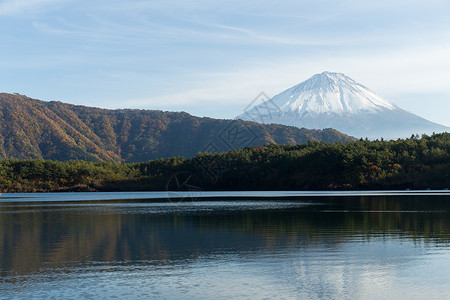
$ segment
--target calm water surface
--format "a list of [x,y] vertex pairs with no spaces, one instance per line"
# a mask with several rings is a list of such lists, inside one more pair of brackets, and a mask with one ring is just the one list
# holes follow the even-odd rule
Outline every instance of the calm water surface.
[[450,193],[441,191],[409,192],[320,193],[282,192],[237,192],[203,193],[196,195],[158,193],[81,193],[59,194],[5,194],[0,197],[0,299],[31,299],[35,298],[100,299],[227,299],[231,298],[274,299],[450,299]]

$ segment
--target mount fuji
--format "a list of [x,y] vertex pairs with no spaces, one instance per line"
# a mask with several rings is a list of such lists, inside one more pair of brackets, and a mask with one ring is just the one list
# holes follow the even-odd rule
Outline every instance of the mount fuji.
[[404,110],[341,73],[324,72],[315,75],[309,79],[259,104],[254,106],[238,117],[238,119],[254,121],[262,123],[276,123],[285,125],[315,129],[333,128],[337,130],[359,138],[380,139],[393,139],[409,137],[413,134],[430,134],[434,132],[450,131],[450,128],[427,120],[419,116]]

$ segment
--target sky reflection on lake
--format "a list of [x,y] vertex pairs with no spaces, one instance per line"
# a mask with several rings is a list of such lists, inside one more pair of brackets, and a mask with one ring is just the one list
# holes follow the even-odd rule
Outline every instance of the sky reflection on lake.
[[446,299],[450,293],[450,238],[449,197],[445,195],[373,196],[329,196],[323,197],[295,197],[287,199],[248,201],[241,198],[175,203],[162,202],[154,203],[143,200],[124,201],[58,202],[5,202],[0,204],[0,298],[91,298],[98,297],[124,299],[149,298],[188,299],[234,298],[339,299]]

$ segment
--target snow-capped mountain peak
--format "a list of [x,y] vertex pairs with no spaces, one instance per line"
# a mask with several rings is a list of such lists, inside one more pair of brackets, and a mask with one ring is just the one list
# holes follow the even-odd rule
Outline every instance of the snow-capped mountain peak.
[[391,110],[396,109],[395,105],[387,100],[377,95],[366,87],[358,83],[341,73],[324,72],[315,75],[309,79],[275,96],[272,100],[284,113],[294,113],[298,115],[338,114],[340,115],[360,113],[372,113],[383,110]]
[[404,110],[382,97],[376,94],[366,87],[341,73],[325,72],[316,75],[297,85],[292,87],[268,100],[247,110],[237,118],[264,123],[277,123],[285,125],[315,129],[333,128],[345,133],[356,137],[381,138],[400,138],[409,137],[413,134],[419,134],[446,131],[450,131],[450,128],[431,122]]

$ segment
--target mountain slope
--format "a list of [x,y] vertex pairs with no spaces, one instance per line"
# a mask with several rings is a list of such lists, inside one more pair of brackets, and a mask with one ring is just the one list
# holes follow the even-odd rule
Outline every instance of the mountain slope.
[[341,73],[323,72],[275,96],[266,103],[261,104],[251,109],[245,114],[238,117],[243,120],[250,120],[259,121],[252,116],[258,116],[257,112],[269,104],[278,111],[271,114],[270,122],[293,126],[309,128],[333,128],[350,135],[358,137],[367,137],[372,139],[381,138],[394,138],[409,137],[414,134],[450,131],[450,128],[431,122],[404,110],[376,94],[367,88]]
[[224,151],[250,146],[259,146],[271,143],[284,144],[294,144],[314,140],[332,142],[353,140],[353,138],[331,129],[323,130],[308,130],[274,124],[265,126],[252,122],[248,122],[195,117],[185,113],[144,110],[111,110],[67,104],[60,102],[48,102],[32,99],[25,96],[0,93],[0,157],[21,159],[38,158],[61,160],[80,159],[94,161],[119,161],[134,162],[173,156],[181,156],[190,157],[199,152]]

